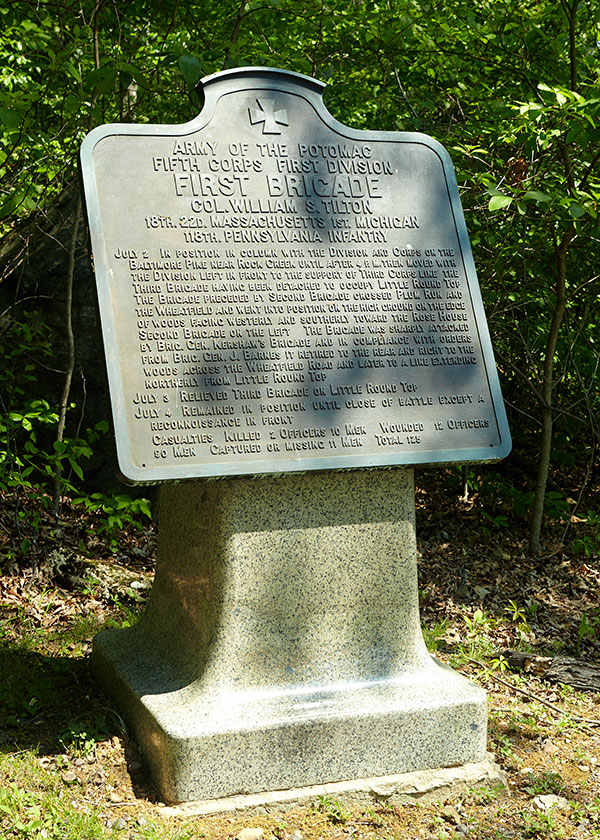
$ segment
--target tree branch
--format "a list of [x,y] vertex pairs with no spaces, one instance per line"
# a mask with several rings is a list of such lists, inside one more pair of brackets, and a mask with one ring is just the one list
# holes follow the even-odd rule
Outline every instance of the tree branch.
[[[66,286],[65,315],[65,326],[67,338],[67,364],[59,412],[59,418],[56,436],[57,443],[63,443],[69,397],[75,362],[75,345],[72,324],[72,305],[76,247],[82,206],[81,196],[78,192],[69,247]],[[60,512],[60,505],[62,470],[62,462],[57,452],[54,482],[53,505],[54,516],[57,518]]]
[[223,61],[222,69],[226,69],[228,64],[231,52],[237,40],[242,21],[244,17],[244,11],[246,6],[247,0],[241,0],[231,37]]

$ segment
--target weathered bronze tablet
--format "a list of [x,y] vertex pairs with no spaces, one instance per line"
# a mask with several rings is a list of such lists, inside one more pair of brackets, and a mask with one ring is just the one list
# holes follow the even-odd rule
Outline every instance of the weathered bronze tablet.
[[337,122],[322,105],[323,84],[311,78],[280,70],[251,68],[223,72],[203,80],[204,106],[198,117],[185,125],[106,125],[93,130],[82,143],[81,161],[120,471],[125,480],[140,483],[207,476],[499,459],[508,453],[511,443],[484,312],[452,165],[442,145],[424,134],[356,131]]

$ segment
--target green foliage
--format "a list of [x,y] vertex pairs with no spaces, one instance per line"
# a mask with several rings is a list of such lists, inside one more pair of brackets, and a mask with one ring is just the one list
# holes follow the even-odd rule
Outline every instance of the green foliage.
[[343,824],[349,820],[351,816],[350,812],[344,809],[339,801],[326,794],[327,795],[319,795],[314,809],[325,814],[331,822]]
[[524,827],[524,832],[523,836],[526,838],[541,838],[541,840],[554,840],[563,837],[564,833],[557,820],[555,814],[551,812],[547,813],[532,814],[528,812],[524,811],[522,816]]
[[503,733],[492,732],[490,732],[491,747],[494,753],[495,754],[502,758],[503,762],[513,764],[517,762],[518,757],[514,749],[514,744],[510,737]]
[[[492,618],[482,608],[477,608],[471,617],[466,614],[462,616],[466,626],[466,632],[453,657],[454,663],[457,667],[470,659],[479,661],[492,660],[495,645],[492,636],[492,632],[499,622]],[[493,669],[499,665],[493,663],[489,668]]]
[[465,615],[463,617],[468,630],[469,634],[474,637],[482,633],[487,629],[494,628],[496,621],[485,614],[484,610],[477,608],[472,617]]
[[12,823],[12,827],[19,837],[27,838],[54,837],[60,836],[60,831],[56,822],[57,810],[54,806],[47,811],[40,806],[39,797],[34,793],[22,790],[14,782],[5,788],[0,788],[0,813],[8,816]]
[[118,618],[111,618],[106,623],[106,627],[113,628],[125,628],[133,626],[141,618],[141,611],[139,602],[132,607],[123,604],[119,596],[111,595],[110,600],[114,608],[118,609],[120,614]]
[[[0,233],[13,231],[33,214],[40,219],[75,176],[77,151],[85,132],[101,122],[186,122],[201,108],[196,86],[203,75],[242,65],[274,66],[314,75],[328,82],[325,98],[332,115],[356,129],[426,131],[451,149],[516,442],[535,464],[540,407],[544,405],[545,357],[556,299],[557,251],[569,231],[564,317],[553,354],[551,389],[556,462],[590,458],[600,409],[600,390],[595,385],[600,362],[598,243],[600,104],[597,86],[598,12],[593,4],[495,0],[454,0],[446,3],[394,0],[385,3],[308,0],[225,0],[218,4],[195,0],[149,6],[141,0],[109,3],[84,0],[68,14],[55,1],[14,0],[0,7]],[[0,486],[43,486],[61,463],[67,493],[81,476],[92,440],[75,434],[54,448],[51,432],[56,429],[56,401],[44,389],[3,406],[0,426]],[[52,353],[39,321],[19,315],[22,325],[39,334],[1,348],[16,377],[36,376],[23,348],[36,338],[39,358]],[[530,516],[534,495],[531,484],[501,489],[517,517]],[[546,517],[563,519],[568,511],[561,494],[546,497]],[[507,510],[485,510],[486,527],[497,530],[510,524]],[[115,525],[121,515],[118,503],[105,512]],[[586,554],[594,551],[594,537],[575,547]]]
[[425,643],[429,652],[434,653],[438,650],[449,627],[449,622],[445,619],[430,627],[423,622],[421,626]]
[[[500,514],[493,516],[488,513],[484,509],[481,512],[484,519],[492,525],[496,529],[507,527],[509,524],[507,517],[503,514]],[[489,530],[485,525],[483,528],[483,532],[486,537],[489,533]]]
[[100,514],[96,523],[95,530],[108,540],[112,549],[116,550],[118,543],[118,532],[126,526],[131,526],[138,529],[143,528],[142,517],[151,518],[151,510],[149,500],[143,497],[133,498],[127,494],[117,490],[112,493],[95,492],[91,494],[79,495],[74,496],[72,500],[73,504],[83,506],[87,511]]
[[543,794],[552,794],[561,795],[564,791],[565,785],[559,773],[552,771],[545,771],[538,775],[531,772],[526,775],[527,784],[523,789],[532,796]]
[[589,637],[593,638],[596,634],[600,625],[600,613],[594,616],[588,617],[588,614],[584,612],[581,618],[577,633],[577,651],[580,652],[581,648],[581,644],[584,639]]
[[[7,550],[5,556],[7,560],[26,559],[31,547],[30,535],[38,532],[42,523],[42,512],[52,508],[52,492],[58,465],[60,465],[60,493],[72,496],[74,504],[80,504],[95,516],[95,530],[116,550],[118,531],[127,526],[142,528],[142,519],[151,517],[150,502],[144,498],[132,498],[121,490],[110,493],[85,493],[83,484],[85,464],[92,454],[94,445],[103,440],[108,430],[108,423],[101,422],[86,430],[85,437],[64,437],[62,441],[55,440],[59,418],[58,412],[47,400],[33,397],[34,393],[42,389],[41,372],[53,354],[50,331],[39,314],[33,312],[20,321],[11,320],[0,336],[0,355],[6,362],[0,369],[0,491],[22,495],[25,504],[15,512],[17,543]],[[20,525],[27,526],[28,537],[20,538]]]
[[[0,340],[0,355],[7,362],[0,372],[0,386],[2,390],[2,409],[0,413],[0,489],[21,488],[41,495],[50,491],[54,478],[57,462],[61,462],[65,473],[67,466],[80,479],[84,478],[81,463],[92,454],[90,443],[83,438],[67,438],[59,442],[55,439],[59,413],[44,399],[34,398],[30,395],[39,388],[39,369],[52,355],[50,330],[44,324],[39,313],[29,313],[23,321],[10,321]],[[64,490],[73,490],[73,486],[68,477],[63,479]],[[25,357],[30,362],[22,364]]]
[[84,837],[90,840],[100,840],[106,836],[106,822],[98,805],[78,809],[70,797],[64,797],[64,787],[56,773],[51,773],[40,768],[36,756],[26,755],[18,758],[0,756],[0,772],[12,780],[0,788],[0,829],[6,829],[2,836],[24,840],[46,840],[54,838],[73,838]]
[[500,784],[487,786],[486,784],[475,788],[467,788],[467,797],[468,801],[480,805],[488,805],[499,797],[505,795],[506,791],[505,787]]
[[600,514],[588,509],[586,516],[585,521],[588,528],[580,537],[573,541],[572,546],[574,551],[578,553],[583,553],[587,557],[600,553]]
[[110,733],[110,730],[103,716],[97,716],[95,723],[74,721],[70,721],[65,729],[60,735],[58,740],[64,750],[74,757],[86,757],[95,755],[96,747],[98,742],[106,740]]

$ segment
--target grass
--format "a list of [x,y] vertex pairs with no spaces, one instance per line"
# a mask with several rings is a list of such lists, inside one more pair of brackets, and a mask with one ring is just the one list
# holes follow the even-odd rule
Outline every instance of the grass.
[[[0,751],[0,823],[5,840],[105,840],[185,840],[229,838],[248,825],[263,827],[266,836],[284,840],[298,830],[305,840],[345,837],[397,840],[409,837],[457,838],[456,825],[449,823],[441,803],[409,805],[397,802],[374,802],[368,808],[328,796],[318,797],[308,809],[292,809],[284,815],[272,814],[168,820],[163,817],[152,786],[118,715],[96,686],[89,671],[89,643],[101,620],[85,611],[83,602],[54,627],[48,627],[50,610],[40,610],[33,616],[24,606],[2,630],[4,679],[0,689],[6,730]],[[504,797],[502,789],[485,787],[470,789],[453,800],[472,838],[516,837],[551,840],[571,837],[582,826],[591,840],[600,840],[600,790],[594,766],[587,773],[578,768],[600,750],[600,729],[595,736],[576,722],[577,714],[592,714],[593,699],[571,689],[563,689],[555,700],[564,706],[564,714],[555,720],[544,705],[512,695],[510,690],[494,684],[494,667],[471,673],[490,691],[490,747],[511,777],[512,796]],[[429,647],[467,671],[469,658],[487,657],[511,616],[491,622],[483,611],[458,625],[443,620],[429,635]],[[103,611],[104,623],[119,627],[133,620],[132,610],[140,609],[114,597]],[[538,812],[532,803],[536,796],[551,793],[569,798],[569,811]],[[502,679],[521,687],[528,684],[525,676],[506,672]],[[444,650],[444,637],[460,638],[451,654]],[[558,747],[553,753],[543,751],[548,739]],[[535,685],[536,694],[545,688]]]
[[[377,801],[359,806],[342,796],[322,796],[305,807],[276,812],[168,819],[141,757],[113,705],[94,682],[89,665],[92,638],[101,626],[126,627],[137,621],[145,594],[130,582],[150,579],[149,565],[110,563],[108,577],[99,563],[67,592],[54,584],[0,577],[0,838],[12,840],[229,840],[245,827],[263,827],[266,839],[287,840],[298,831],[304,840],[457,840],[463,836],[442,803]],[[598,570],[589,556],[582,572],[581,557],[568,568],[562,558],[546,560],[539,570],[522,561],[507,529],[500,531],[497,557],[490,553],[489,539],[480,544],[461,539],[465,528],[456,517],[420,522],[423,553],[420,590],[424,637],[431,653],[486,688],[489,700],[489,747],[509,777],[510,796],[503,789],[480,786],[456,793],[451,801],[470,840],[571,840],[600,840],[600,727],[590,727],[579,718],[598,719],[598,696],[542,682],[532,674],[510,672],[499,652],[508,648],[552,654],[555,649],[595,656],[600,629],[594,600]],[[565,797],[568,809],[541,812],[533,800],[549,794]],[[586,574],[586,587],[576,599],[571,584]],[[551,701],[560,711],[551,710],[532,695]],[[506,554],[516,558],[507,569]],[[463,563],[465,576],[455,570]]]

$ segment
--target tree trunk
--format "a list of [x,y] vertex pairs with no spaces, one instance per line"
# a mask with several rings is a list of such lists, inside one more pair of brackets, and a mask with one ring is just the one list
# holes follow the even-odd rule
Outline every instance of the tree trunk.
[[555,305],[546,347],[543,377],[541,392],[542,431],[538,469],[535,493],[530,523],[529,542],[529,553],[538,556],[540,548],[540,538],[552,443],[553,419],[552,415],[553,403],[552,399],[554,358],[561,324],[564,316],[566,301],[566,255],[570,244],[575,234],[575,228],[572,223],[561,239],[556,252],[556,268]]

